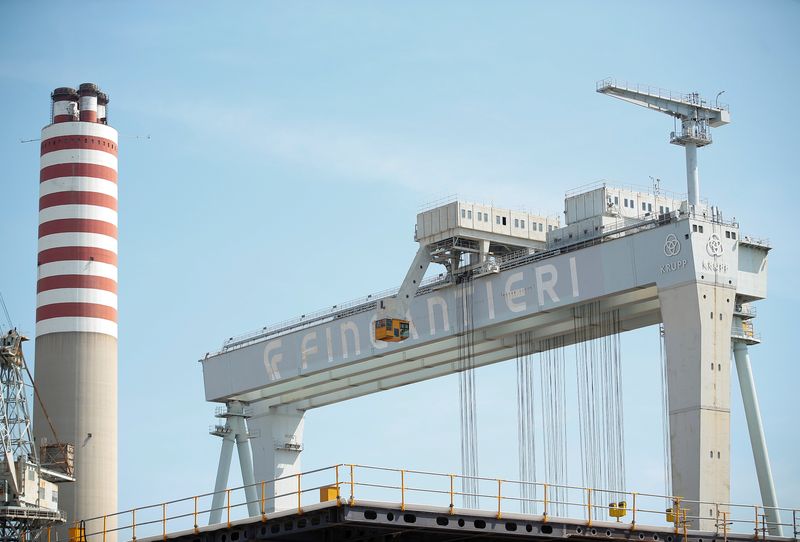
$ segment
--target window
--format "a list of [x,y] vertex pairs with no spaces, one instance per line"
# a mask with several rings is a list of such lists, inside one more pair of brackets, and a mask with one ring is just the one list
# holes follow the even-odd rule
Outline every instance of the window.
[[520,228],[525,228],[525,220],[520,220]]
[[488,222],[488,213],[483,213],[483,220],[486,222]]
[[698,232],[698,226],[695,224],[693,224],[692,227],[693,232]]
[[726,233],[726,238],[730,239],[730,236],[731,232],[726,230],[725,235]]
[[664,212],[664,206],[659,206],[659,211],[662,215]]
[[614,203],[615,205],[619,205],[619,198],[620,197],[616,196],[614,198]]
[[468,219],[472,219],[472,212],[473,211],[469,210],[467,212],[467,217]]
[[515,228],[519,228],[519,221],[518,219],[514,219],[514,224]]
[[624,207],[628,208],[628,200],[626,197],[624,200]]
[[502,225],[506,226],[507,224],[507,219],[506,217],[502,217]]
[[698,226],[699,233],[703,233],[703,226],[701,225]]
[[553,226],[552,225],[548,225],[548,229],[547,231],[549,232],[553,230]]
[[465,209],[461,209],[461,216],[462,218],[466,218],[466,211]]
[[501,217],[498,215],[496,215],[496,222],[497,224],[501,224]]
[[538,229],[540,232],[543,231],[543,224],[541,223],[538,224]]
[[479,212],[477,214],[477,219],[478,221],[482,221],[482,214],[483,213]]
[[665,207],[665,211],[666,213],[670,213],[670,209],[669,207]]
[[737,236],[736,232],[731,232],[731,237],[732,239],[736,239],[736,234]]
[[652,212],[652,204],[648,203],[647,206],[647,208],[648,212]]
[[645,211],[647,210],[647,204],[644,202],[642,202],[642,210]]

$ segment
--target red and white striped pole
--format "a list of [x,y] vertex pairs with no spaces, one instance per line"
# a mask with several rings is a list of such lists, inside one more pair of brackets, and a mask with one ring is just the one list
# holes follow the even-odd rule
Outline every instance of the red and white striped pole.
[[118,216],[117,209],[117,131],[105,123],[108,99],[93,83],[81,84],[78,91],[61,87],[53,92],[53,122],[42,130],[40,179],[35,381],[57,434],[53,435],[39,405],[34,406],[34,432],[39,443],[67,442],[75,445],[75,468],[77,482],[60,486],[60,508],[67,513],[67,524],[116,512],[117,503],[117,263]]

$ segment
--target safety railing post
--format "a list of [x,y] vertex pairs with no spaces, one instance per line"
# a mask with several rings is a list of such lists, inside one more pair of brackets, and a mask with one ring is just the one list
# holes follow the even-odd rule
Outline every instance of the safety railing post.
[[548,485],[546,482],[543,486],[543,517],[541,521],[546,522],[548,518]]
[[755,505],[754,508],[755,512],[754,531],[754,535],[756,540],[758,540],[759,536],[759,522],[758,505]]
[[453,515],[454,511],[454,475],[450,473],[449,477],[450,481],[450,487],[449,496],[450,494],[449,514]]
[[341,506],[340,481],[339,470],[339,466],[338,463],[335,467],[335,479],[336,495],[337,507]]
[[587,526],[591,527],[592,523],[592,489],[587,487]]
[[166,520],[167,522],[166,514],[167,504],[163,502],[162,507],[162,536],[163,540],[167,540],[166,531]]
[[301,474],[299,473],[296,475],[297,479],[297,505],[298,515],[302,515],[301,496]]
[[[51,527],[48,527],[47,530],[47,541],[50,542],[51,540]],[[104,542],[105,542],[105,531],[104,533]]]
[[194,501],[193,524],[193,530],[195,534],[197,534],[199,530],[198,523],[198,496],[194,496],[193,501]]
[[226,493],[226,498],[227,520],[227,527],[230,528],[231,524],[230,511],[231,513],[231,490],[227,488]]
[[355,503],[354,492],[354,466],[352,463],[350,466],[350,496],[349,503],[351,506]]
[[261,521],[266,523],[265,500],[265,481],[262,480],[261,485],[260,505],[261,515]]
[[501,519],[501,505],[502,497],[501,488],[502,480],[498,479],[497,482],[498,486],[497,503],[497,510],[496,519]]
[[673,498],[673,517],[674,533],[678,535],[678,528],[681,517],[681,507],[680,498],[676,497],[677,498]]
[[636,526],[637,506],[637,494],[636,492],[632,492],[632,515],[631,530],[634,530]]
[[130,512],[132,512],[132,520],[131,524],[132,530],[132,541],[136,541],[136,509],[134,509]]
[[400,471],[401,477],[401,511],[405,511],[405,470],[400,469],[402,470]]

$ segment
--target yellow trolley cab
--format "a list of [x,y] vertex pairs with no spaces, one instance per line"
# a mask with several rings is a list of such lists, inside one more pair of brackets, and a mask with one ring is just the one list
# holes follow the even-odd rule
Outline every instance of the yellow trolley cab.
[[388,342],[398,342],[409,338],[409,321],[400,319],[385,318],[376,320],[375,325],[375,336],[376,340],[380,340]]

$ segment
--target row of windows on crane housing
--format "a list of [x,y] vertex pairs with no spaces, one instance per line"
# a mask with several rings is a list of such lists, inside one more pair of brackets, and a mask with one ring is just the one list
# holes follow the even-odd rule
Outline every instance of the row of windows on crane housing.
[[[636,208],[636,204],[634,199],[630,198],[623,198],[623,206],[627,208],[634,209]],[[652,203],[646,202],[642,202],[641,207],[641,211],[652,213],[653,209]],[[670,206],[659,205],[659,214],[670,213]],[[614,204],[618,206],[620,200],[619,196],[614,196]]]
[[[704,233],[704,228],[702,224],[692,224],[692,231],[695,233]],[[737,235],[736,231],[725,230],[725,237],[728,239],[737,239]]]
[[[543,232],[545,225],[541,222],[530,221],[530,227],[532,231],[536,231]],[[505,216],[499,215],[495,215],[496,224],[504,226],[508,225],[510,219]],[[488,213],[478,211],[475,213],[477,221],[489,222],[489,217]],[[526,219],[514,218],[514,228],[525,229],[526,227]],[[473,217],[473,211],[471,210],[461,208],[461,218],[471,220]],[[547,231],[552,231],[555,227],[552,225],[547,225]]]

